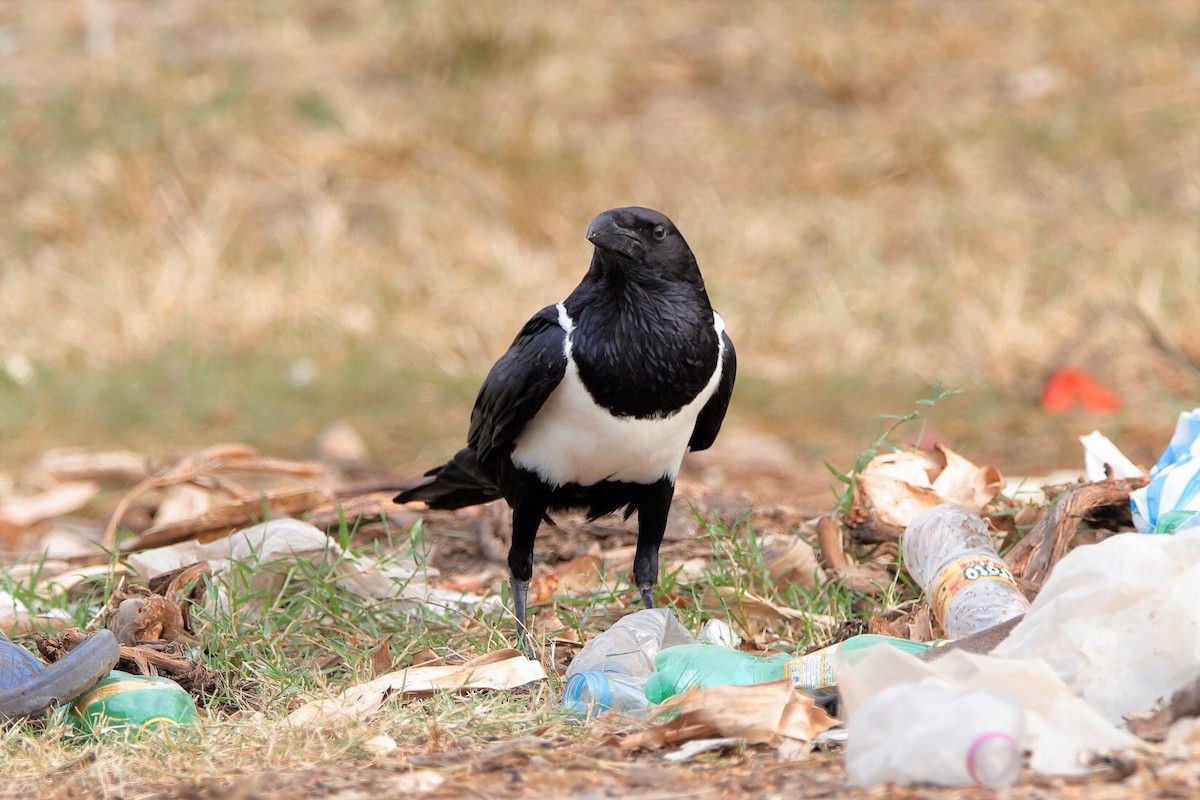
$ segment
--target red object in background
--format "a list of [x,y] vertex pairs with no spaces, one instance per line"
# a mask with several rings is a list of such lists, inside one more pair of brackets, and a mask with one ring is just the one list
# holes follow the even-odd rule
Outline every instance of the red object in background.
[[1112,414],[1120,410],[1123,404],[1120,397],[1099,383],[1086,371],[1068,367],[1059,367],[1054,371],[1044,387],[1041,399],[1042,409],[1049,413],[1069,413],[1077,409],[1096,414]]

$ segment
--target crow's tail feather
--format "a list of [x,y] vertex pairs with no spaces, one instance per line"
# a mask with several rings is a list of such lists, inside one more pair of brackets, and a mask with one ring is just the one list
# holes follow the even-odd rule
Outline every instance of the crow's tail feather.
[[430,479],[397,495],[393,500],[398,503],[424,501],[430,509],[455,509],[484,503],[499,499],[502,495],[489,478],[485,476],[480,468],[474,449],[468,447],[461,450],[445,464],[426,473]]

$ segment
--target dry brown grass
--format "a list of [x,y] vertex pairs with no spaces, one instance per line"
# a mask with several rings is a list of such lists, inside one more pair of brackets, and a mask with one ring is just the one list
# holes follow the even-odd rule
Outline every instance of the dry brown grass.
[[[1171,338],[1199,356],[1200,214],[1200,15],[1193,0],[1054,3],[525,3],[143,2],[6,3],[0,18],[0,360],[24,355],[37,371],[152,361],[170,345],[216,354],[274,353],[336,361],[355,348],[376,347],[384,367],[478,377],[529,313],[569,292],[587,264],[586,224],[599,209],[630,202],[662,208],[682,226],[737,340],[743,374],[771,386],[820,388],[829,377],[869,374],[878,383],[1009,387],[1034,398],[1042,375],[1059,360],[1088,366],[1142,407],[1191,389],[1150,347],[1126,306],[1133,297]],[[908,408],[906,396],[879,399],[870,414]]]

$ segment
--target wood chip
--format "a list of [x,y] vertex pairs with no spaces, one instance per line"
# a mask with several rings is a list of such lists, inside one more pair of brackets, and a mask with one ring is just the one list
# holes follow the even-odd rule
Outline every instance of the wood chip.
[[1033,595],[1040,589],[1053,566],[1063,557],[1083,518],[1096,508],[1127,503],[1131,492],[1147,484],[1147,478],[1139,477],[1080,484],[1066,491],[1058,501],[1031,531],[1007,553],[1006,559],[1022,588]]

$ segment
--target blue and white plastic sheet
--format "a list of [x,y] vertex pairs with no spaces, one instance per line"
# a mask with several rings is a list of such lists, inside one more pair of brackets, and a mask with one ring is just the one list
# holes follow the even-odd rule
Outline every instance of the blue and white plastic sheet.
[[1177,531],[1200,526],[1200,431],[1200,408],[1180,414],[1174,434],[1164,452],[1149,474],[1150,481],[1148,485],[1130,494],[1134,522],[1139,531],[1156,533]]

